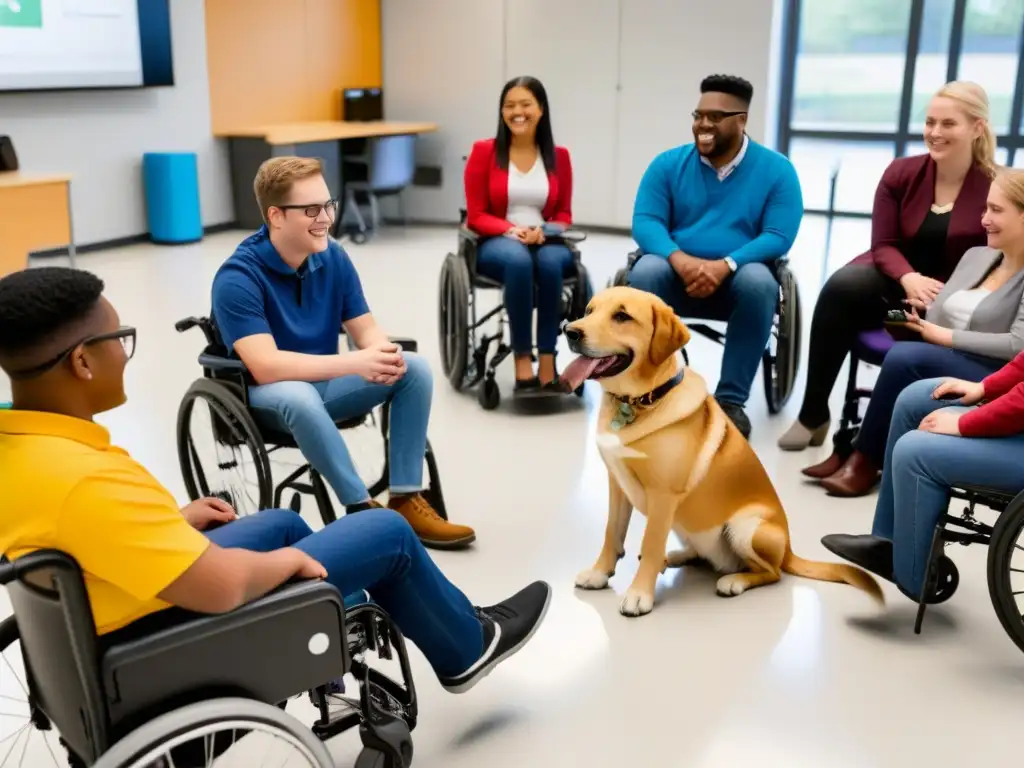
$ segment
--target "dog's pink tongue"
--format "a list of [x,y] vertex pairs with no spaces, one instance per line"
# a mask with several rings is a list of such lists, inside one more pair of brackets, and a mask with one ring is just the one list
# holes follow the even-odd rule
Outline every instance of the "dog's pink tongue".
[[561,374],[561,380],[567,386],[569,390],[575,390],[586,380],[590,377],[601,362],[601,359],[590,358],[581,356],[575,359]]

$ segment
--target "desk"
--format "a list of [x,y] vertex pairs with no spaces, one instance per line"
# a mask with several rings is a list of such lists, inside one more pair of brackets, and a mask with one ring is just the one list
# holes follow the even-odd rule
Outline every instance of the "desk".
[[0,276],[26,268],[29,252],[67,246],[73,266],[75,262],[70,194],[71,177],[62,175],[38,176],[15,171],[0,172]]
[[437,124],[419,122],[369,121],[316,121],[308,122],[235,127],[229,130],[215,132],[215,137],[228,139],[232,181],[232,190],[236,222],[241,227],[254,230],[262,226],[263,220],[255,199],[252,186],[258,167],[270,157],[292,155],[320,158],[323,162],[325,180],[334,194],[343,200],[342,153],[341,145],[343,141],[385,136],[429,133],[438,130]]

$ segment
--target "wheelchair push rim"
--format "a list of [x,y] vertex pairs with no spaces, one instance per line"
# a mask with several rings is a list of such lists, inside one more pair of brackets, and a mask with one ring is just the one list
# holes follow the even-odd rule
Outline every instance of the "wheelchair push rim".
[[783,266],[779,273],[780,295],[777,322],[773,328],[763,367],[765,391],[769,412],[774,415],[780,412],[786,405],[794,389],[799,370],[801,339],[801,311],[798,286],[790,271]]
[[[141,726],[117,743],[95,763],[95,768],[162,768],[181,765],[179,754],[186,749],[188,758],[197,757],[204,768],[254,768],[285,765],[306,768],[333,768],[334,763],[324,745],[300,721],[272,705],[243,698],[223,698],[204,701],[174,710]],[[270,747],[275,742],[289,751]],[[197,765],[195,759],[188,759],[187,765]]]
[[[204,378],[193,382],[178,408],[177,441],[179,461],[186,490],[191,500],[215,495],[231,504],[238,515],[249,515],[270,506],[273,492],[270,464],[266,450],[252,417],[228,384]],[[207,432],[201,437],[193,430],[193,416],[197,415],[196,404],[204,405],[209,422],[198,425]],[[212,445],[215,457],[211,463],[203,463],[200,450]]]
[[1024,540],[1024,492],[1015,497],[1000,515],[994,526],[989,545],[987,564],[989,593],[994,610],[1002,626],[1013,642],[1024,652]]

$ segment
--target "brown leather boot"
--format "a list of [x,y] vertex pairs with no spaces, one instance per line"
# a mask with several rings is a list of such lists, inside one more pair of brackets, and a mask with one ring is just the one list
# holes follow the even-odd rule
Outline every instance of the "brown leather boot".
[[410,495],[392,495],[387,506],[405,517],[424,546],[439,549],[458,549],[465,548],[475,540],[475,531],[468,526],[455,524],[444,520],[420,493]]
[[825,461],[805,468],[801,470],[803,475],[816,479],[822,479],[830,477],[840,469],[844,462],[844,456],[835,450]]
[[841,497],[858,497],[868,494],[874,487],[879,480],[880,470],[873,461],[858,451],[854,451],[838,471],[834,474],[822,480],[821,485],[831,495]]

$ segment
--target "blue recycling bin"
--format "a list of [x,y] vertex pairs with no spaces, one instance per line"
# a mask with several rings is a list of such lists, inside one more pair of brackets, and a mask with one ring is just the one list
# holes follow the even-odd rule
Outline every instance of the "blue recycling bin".
[[200,241],[203,236],[197,161],[196,153],[174,152],[160,152],[143,154],[143,172],[147,214],[151,241],[162,244],[179,244]]

